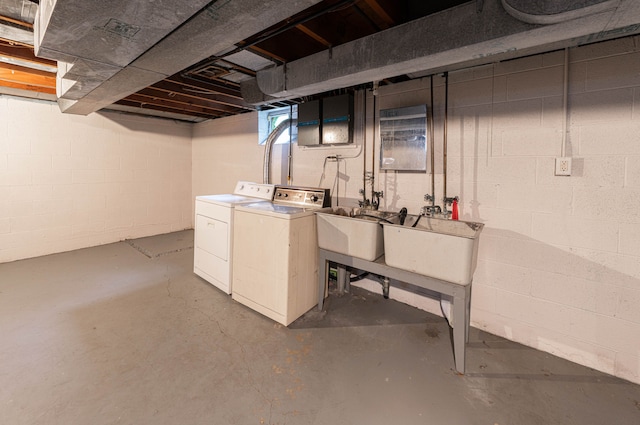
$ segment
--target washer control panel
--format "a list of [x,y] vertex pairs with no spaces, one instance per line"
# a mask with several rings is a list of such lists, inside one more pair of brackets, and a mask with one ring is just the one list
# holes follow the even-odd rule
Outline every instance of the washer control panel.
[[234,193],[236,195],[240,195],[258,198],[260,199],[271,200],[273,199],[275,189],[275,185],[269,184],[260,184],[251,182],[243,181],[238,181],[235,188]]
[[329,189],[286,186],[276,186],[273,202],[279,204],[293,205],[302,207],[313,208],[318,208],[329,207],[331,204]]

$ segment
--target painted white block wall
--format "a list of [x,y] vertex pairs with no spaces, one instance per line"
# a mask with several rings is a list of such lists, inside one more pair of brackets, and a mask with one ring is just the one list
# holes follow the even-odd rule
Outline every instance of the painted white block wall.
[[[448,196],[459,195],[461,218],[485,223],[474,282],[471,320],[476,327],[640,384],[640,134],[640,38],[632,37],[570,50],[569,135],[565,153],[573,158],[573,176],[554,177],[554,158],[561,155],[562,128],[563,52],[554,52],[450,74],[448,140]],[[363,171],[375,170],[375,188],[385,192],[382,208],[394,211],[406,206],[411,213],[417,213],[430,186],[431,173],[378,172],[378,141],[373,145],[373,99],[367,94],[366,132],[356,131],[356,145],[349,148],[293,148],[292,184],[333,187],[337,175],[341,204],[354,205],[363,182]],[[261,179],[263,148],[257,146],[255,116],[248,115],[249,122],[234,118],[195,125],[193,150],[194,166],[193,182],[194,194],[228,192],[237,179]],[[428,78],[380,88],[376,109],[431,102]],[[443,77],[434,77],[435,153],[436,199],[442,199],[444,90]],[[431,311],[437,310],[436,303],[393,288],[390,296]],[[324,157],[336,154],[354,158],[324,164]],[[284,155],[275,153],[274,168],[282,170],[286,163]],[[219,168],[225,171],[224,177],[214,171]]]
[[232,193],[236,183],[239,180],[262,182],[262,161],[264,148],[258,145],[258,113],[248,113],[225,118],[204,122],[194,126],[192,141],[192,192],[193,198],[200,195]]
[[96,113],[86,117],[61,114],[55,103],[0,96],[0,262],[10,261],[145,236],[192,228],[191,172],[191,126],[164,120],[130,116],[114,113]]

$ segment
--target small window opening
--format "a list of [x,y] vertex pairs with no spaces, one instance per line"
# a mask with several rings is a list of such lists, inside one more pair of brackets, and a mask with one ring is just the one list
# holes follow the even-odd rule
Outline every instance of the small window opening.
[[[291,117],[292,108],[288,107],[273,109],[259,112],[259,144],[263,146],[271,132],[275,130],[277,126],[286,120]],[[275,144],[285,144],[290,142],[290,130],[293,130],[292,138],[292,142],[297,142],[297,126],[294,124],[285,129],[275,142]],[[297,118],[297,108],[294,104],[293,111],[293,117]]]

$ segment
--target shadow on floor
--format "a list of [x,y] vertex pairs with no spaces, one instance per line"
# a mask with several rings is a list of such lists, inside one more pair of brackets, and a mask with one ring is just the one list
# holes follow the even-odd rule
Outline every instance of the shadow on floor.
[[391,299],[384,299],[381,295],[372,293],[364,289],[352,285],[350,291],[340,294],[330,284],[330,296],[325,299],[323,311],[318,311],[316,306],[289,326],[289,328],[294,329],[326,328],[335,327],[392,325],[397,324],[435,324],[442,325],[444,330],[448,326],[445,319]]

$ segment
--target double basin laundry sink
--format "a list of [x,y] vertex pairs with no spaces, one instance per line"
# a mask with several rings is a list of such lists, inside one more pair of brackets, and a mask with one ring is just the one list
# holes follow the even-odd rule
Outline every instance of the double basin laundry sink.
[[387,265],[442,280],[465,285],[470,283],[476,267],[479,237],[484,225],[480,223],[453,220],[413,215],[407,215],[402,224],[400,214],[396,212],[387,212],[355,208],[343,208],[335,207],[317,212],[318,243],[320,248],[363,259],[369,261],[375,261],[383,255]]

